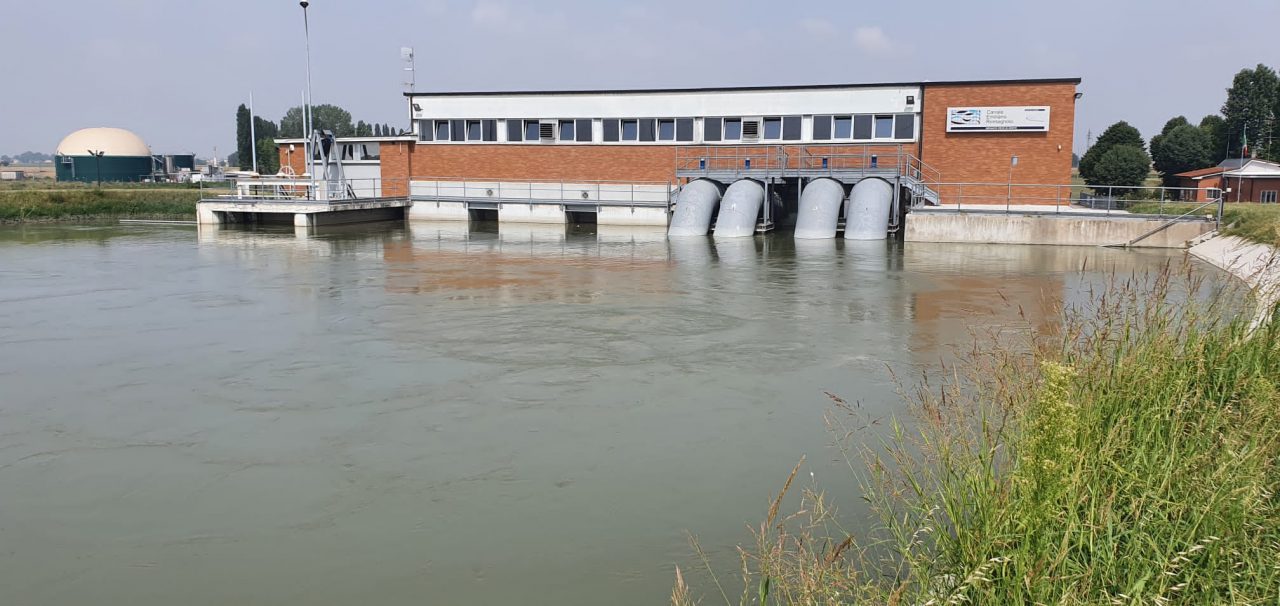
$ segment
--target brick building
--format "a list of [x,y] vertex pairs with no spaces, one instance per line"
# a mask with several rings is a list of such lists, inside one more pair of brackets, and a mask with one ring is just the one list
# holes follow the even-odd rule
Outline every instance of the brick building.
[[1258,159],[1228,159],[1216,166],[1177,174],[1179,181],[1179,187],[1195,188],[1194,192],[1190,192],[1190,201],[1207,202],[1225,194],[1225,202],[1238,202],[1276,203],[1280,189],[1280,164]]
[[[948,185],[964,183],[964,203],[1005,202],[1007,183],[1061,185],[1070,182],[1077,78],[1056,79],[645,90],[405,93],[414,135],[378,142],[384,194],[409,193],[415,202],[410,216],[429,219],[464,219],[482,216],[514,221],[561,222],[587,216],[601,223],[668,225],[679,190],[697,179],[711,181],[726,196],[734,183],[747,179],[760,186],[762,226],[796,222],[803,190],[816,178],[836,180],[851,199],[854,185],[869,178],[885,181],[895,212],[918,200],[947,203]],[[1052,205],[1054,188],[1046,187],[1041,201]]]

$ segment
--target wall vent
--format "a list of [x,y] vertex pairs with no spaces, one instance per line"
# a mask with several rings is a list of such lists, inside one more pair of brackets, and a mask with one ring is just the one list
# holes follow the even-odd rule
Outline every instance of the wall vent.
[[556,123],[544,121],[539,123],[539,137],[541,142],[554,142],[555,140]]
[[744,120],[742,122],[742,141],[758,141],[760,134],[760,120]]

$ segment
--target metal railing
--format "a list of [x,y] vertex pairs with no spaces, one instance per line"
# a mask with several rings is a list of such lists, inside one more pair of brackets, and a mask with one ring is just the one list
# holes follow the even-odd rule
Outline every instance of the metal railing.
[[511,180],[437,177],[417,177],[410,183],[410,195],[416,199],[480,202],[516,202],[532,204],[609,205],[668,207],[672,198],[673,188],[672,183],[654,182],[570,181],[562,180]]
[[762,171],[773,172],[781,172],[791,167],[791,156],[783,146],[770,144],[745,144],[722,146],[677,146],[676,171],[723,172],[737,173]]
[[780,176],[844,175],[853,172],[861,176],[894,174],[927,184],[941,181],[941,172],[926,164],[901,144],[849,144],[832,142],[828,144],[772,145],[685,146],[677,148],[676,166],[677,172],[725,172],[739,174],[763,171],[776,173]]
[[1177,187],[1110,186],[1089,186],[1077,184],[977,183],[930,183],[930,187],[937,196],[936,205],[917,200],[913,207],[961,212],[1055,214],[1135,214],[1147,216],[1189,218],[1188,208],[1198,207],[1211,210],[1214,220],[1220,219],[1220,198],[1209,197],[1204,189]]
[[262,176],[237,178],[229,182],[207,184],[202,181],[200,185],[201,199],[244,200],[258,202],[308,202],[345,203],[365,199],[389,197],[402,197],[408,195],[408,183],[406,179],[360,178],[350,178],[341,183],[295,176]]

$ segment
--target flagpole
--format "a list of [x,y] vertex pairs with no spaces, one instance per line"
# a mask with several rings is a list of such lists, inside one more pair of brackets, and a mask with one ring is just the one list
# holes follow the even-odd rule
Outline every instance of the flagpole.
[[1242,190],[1242,184],[1244,161],[1246,151],[1248,146],[1247,139],[1247,124],[1244,124],[1242,134],[1242,147],[1240,157],[1241,161],[1240,165],[1237,169],[1238,173],[1237,190],[1237,203],[1241,202]]
[[252,169],[254,173],[258,173],[258,165],[256,152],[257,140],[256,141],[255,116],[253,106],[253,94],[251,90],[249,102],[251,142]]

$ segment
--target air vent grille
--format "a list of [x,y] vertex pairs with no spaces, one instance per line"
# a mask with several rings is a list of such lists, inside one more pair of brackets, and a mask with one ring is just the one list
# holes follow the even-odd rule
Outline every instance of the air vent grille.
[[742,139],[745,141],[755,141],[759,139],[760,125],[760,121],[756,120],[743,120],[742,125]]

